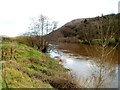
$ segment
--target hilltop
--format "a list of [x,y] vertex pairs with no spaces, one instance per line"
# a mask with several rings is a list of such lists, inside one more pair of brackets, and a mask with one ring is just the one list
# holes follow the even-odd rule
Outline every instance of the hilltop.
[[74,43],[78,42],[87,43],[87,42],[94,43],[94,41],[100,41],[100,39],[104,39],[108,40],[109,44],[119,42],[120,40],[120,30],[118,26],[120,26],[119,20],[120,18],[120,14],[111,14],[109,15],[101,16],[100,18],[100,16],[92,18],[76,19],[69,22],[64,25],[58,29],[52,32],[46,36],[47,40],[53,42],[63,42]]

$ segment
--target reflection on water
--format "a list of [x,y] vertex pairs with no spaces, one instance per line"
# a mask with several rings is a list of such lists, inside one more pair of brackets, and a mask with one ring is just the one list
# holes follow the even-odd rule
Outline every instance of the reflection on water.
[[[76,44],[61,43],[59,43],[61,44],[58,46],[59,49],[66,50],[74,54],[79,55],[90,57],[95,58],[100,58],[102,53],[102,47],[94,45],[89,46],[91,45]],[[114,48],[114,50],[112,46],[110,47],[105,47],[103,55],[104,53],[104,56],[105,54],[104,59],[111,61],[115,61],[112,63],[118,63],[118,56],[120,55],[118,55],[120,51],[120,47]]]
[[118,55],[119,57],[118,53],[120,49],[118,47],[117,49],[112,47],[108,47],[103,49],[102,47],[96,46],[83,45],[73,44],[60,44],[55,48],[50,51],[50,53],[49,53],[52,58],[57,57],[59,57],[63,62],[64,67],[67,68],[71,69],[71,72],[73,76],[78,82],[81,86],[88,88],[118,88]]

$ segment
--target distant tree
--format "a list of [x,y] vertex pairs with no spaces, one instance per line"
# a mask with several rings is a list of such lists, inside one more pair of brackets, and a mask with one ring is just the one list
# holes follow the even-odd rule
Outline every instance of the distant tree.
[[32,22],[29,27],[29,32],[28,32],[23,35],[29,36],[31,37],[28,37],[32,39],[29,41],[34,42],[34,47],[35,47],[39,50],[44,50],[46,47],[48,43],[48,41],[47,43],[44,37],[44,35],[45,35],[51,32],[56,28],[57,28],[57,22],[55,21],[51,21],[45,16],[41,15],[37,18],[39,19],[32,19]]

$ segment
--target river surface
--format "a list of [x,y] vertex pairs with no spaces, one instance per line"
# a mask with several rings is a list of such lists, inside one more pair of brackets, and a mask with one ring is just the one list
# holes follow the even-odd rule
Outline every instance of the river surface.
[[119,62],[118,64],[119,57],[119,53],[120,47],[114,48],[116,47],[109,47],[105,48],[105,49],[99,46],[93,46],[85,45],[61,43],[62,44],[56,45],[50,45],[50,47],[52,47],[49,51],[50,58],[51,57],[57,59],[59,59],[58,58],[62,60],[60,63],[61,64],[66,68],[70,69],[70,72],[75,80],[82,86],[86,88],[118,88],[119,86],[118,82],[119,76],[118,72]]

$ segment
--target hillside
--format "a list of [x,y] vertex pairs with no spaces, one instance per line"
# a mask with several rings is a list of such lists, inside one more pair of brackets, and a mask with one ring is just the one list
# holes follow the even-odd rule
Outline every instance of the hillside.
[[90,42],[100,39],[106,39],[110,42],[108,43],[119,42],[120,38],[120,30],[118,26],[120,26],[119,19],[120,21],[120,14],[109,14],[111,15],[107,15],[99,17],[100,16],[92,18],[80,19],[73,20],[67,23],[63,26],[57,30],[54,31],[48,35],[46,37],[48,41],[59,42]]
[[67,70],[63,68],[63,66],[59,64],[59,61],[57,60],[51,59],[48,55],[38,51],[34,49],[23,44],[18,44],[14,42],[6,42],[2,44],[0,44],[1,51],[2,49],[1,55],[2,61],[0,61],[0,74],[2,75],[0,78],[0,80],[3,80],[0,83],[0,88],[73,88],[77,87],[77,86],[67,74],[66,75]]

